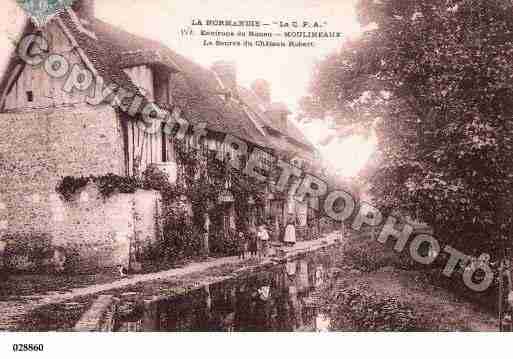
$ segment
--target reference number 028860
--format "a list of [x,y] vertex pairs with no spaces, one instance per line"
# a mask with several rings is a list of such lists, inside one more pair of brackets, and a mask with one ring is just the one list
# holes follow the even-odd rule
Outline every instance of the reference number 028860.
[[44,348],[43,344],[13,344],[12,348],[14,352],[43,352]]

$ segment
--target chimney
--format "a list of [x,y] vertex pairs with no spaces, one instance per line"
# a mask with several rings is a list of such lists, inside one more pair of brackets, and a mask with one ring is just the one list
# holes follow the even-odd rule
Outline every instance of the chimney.
[[260,99],[267,105],[269,105],[271,101],[271,91],[269,82],[263,79],[257,79],[252,83],[251,88]]
[[230,90],[232,94],[237,94],[237,70],[235,62],[222,61],[218,61],[212,65],[211,70],[215,72],[218,76],[222,83],[225,88]]
[[91,19],[95,17],[95,0],[75,0],[72,5],[72,9],[76,12],[79,18],[87,19]]
[[270,117],[273,123],[283,130],[287,130],[288,126],[288,117],[291,113],[288,107],[284,103],[276,102],[269,105],[268,109],[265,114]]

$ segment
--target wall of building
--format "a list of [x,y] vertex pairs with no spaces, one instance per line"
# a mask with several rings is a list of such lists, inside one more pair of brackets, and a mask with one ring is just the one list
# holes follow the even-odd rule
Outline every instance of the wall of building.
[[133,194],[116,194],[106,199],[98,193],[95,184],[90,184],[71,201],[65,201],[57,197],[52,198],[51,206],[56,215],[50,233],[52,239],[51,246],[57,248],[63,248],[67,257],[71,262],[72,267],[81,271],[93,271],[99,268],[113,268],[121,264],[127,268],[129,264],[130,246],[131,240],[135,238],[136,226],[134,214],[135,206],[135,199]]
[[[51,206],[55,214],[52,228],[47,232],[34,232],[32,236],[28,233],[23,234],[11,233],[3,239],[6,248],[4,260],[7,267],[12,270],[41,271],[55,269],[54,260],[57,252],[63,256],[63,269],[67,271],[80,272],[93,272],[103,269],[121,266],[128,268],[136,262],[140,262],[154,246],[160,235],[160,228],[158,218],[161,208],[160,193],[153,191],[138,191],[132,194],[115,194],[107,198],[102,197],[95,184],[90,183],[70,200],[64,200],[57,196],[51,196]],[[37,257],[42,254],[42,258]]]
[[144,191],[140,190],[134,196],[134,210],[133,214],[135,226],[135,234],[131,249],[132,259],[140,263],[155,246],[157,242],[162,236],[162,228],[161,224],[162,206],[161,196],[159,192],[153,191]]
[[52,245],[57,248],[64,248],[74,267],[82,271],[94,271],[100,268],[113,268],[119,265],[129,269],[131,262],[142,259],[157,241],[159,233],[159,228],[157,219],[160,212],[160,193],[153,191],[146,191],[140,190],[133,194],[116,194],[104,199],[94,184],[90,184],[70,201],[61,201],[53,204],[60,210],[60,219],[56,221],[52,233]]
[[[29,243],[38,242],[44,247],[49,243],[60,246],[69,243],[86,243],[99,233],[94,230],[95,220],[91,218],[90,225],[83,223],[89,212],[94,217],[94,207],[101,205],[93,200],[91,208],[65,203],[61,200],[55,190],[61,178],[67,176],[77,177],[113,173],[122,175],[125,171],[123,146],[119,119],[114,110],[108,106],[90,107],[85,105],[44,111],[0,114],[0,137],[5,140],[0,142],[0,238],[23,239]],[[117,227],[124,219],[115,217],[127,204],[128,199],[118,198],[115,202],[107,203],[97,216],[103,216]],[[81,250],[89,257],[93,256],[96,243],[83,245]],[[94,241],[113,240],[100,236]],[[76,230],[81,234],[77,237],[69,232]],[[88,237],[80,238],[88,232],[93,233]],[[96,198],[93,194],[88,198]]]

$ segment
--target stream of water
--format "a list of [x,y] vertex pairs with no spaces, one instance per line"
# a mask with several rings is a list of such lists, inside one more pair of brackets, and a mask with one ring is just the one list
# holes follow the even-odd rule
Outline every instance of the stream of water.
[[333,277],[331,269],[333,264],[333,254],[328,249],[308,254],[302,258],[276,265],[271,270],[264,270],[260,273],[248,275],[201,287],[185,294],[153,302],[129,316],[119,318],[116,327],[116,331],[161,331],[166,332],[185,331],[329,331],[330,317],[318,309],[318,299],[320,292],[329,285]]

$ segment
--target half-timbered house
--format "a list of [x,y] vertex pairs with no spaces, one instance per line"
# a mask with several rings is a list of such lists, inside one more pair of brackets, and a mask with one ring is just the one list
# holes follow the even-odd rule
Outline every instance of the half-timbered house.
[[[111,173],[121,176],[138,176],[152,163],[170,174],[171,181],[180,181],[175,149],[176,140],[166,134],[162,124],[155,122],[151,131],[144,130],[138,123],[147,104],[155,104],[192,125],[205,123],[209,134],[200,143],[200,149],[228,153],[234,149],[224,148],[223,135],[230,134],[270,154],[285,152],[311,160],[316,150],[287,118],[287,114],[282,107],[264,101],[251,90],[238,87],[235,68],[231,63],[218,63],[211,69],[206,69],[158,42],[131,34],[96,18],[94,0],[76,0],[71,8],[67,8],[42,28],[36,28],[28,21],[23,33],[22,40],[32,33],[42,37],[46,43],[31,42],[26,54],[40,62],[28,62],[19,50],[13,53],[0,83],[0,116],[2,141],[0,145],[0,207],[2,214],[0,238],[8,238],[16,248],[17,238],[32,238],[45,238],[48,247],[73,248],[79,257],[101,258],[93,261],[98,268],[112,265],[120,255],[116,248],[121,248],[125,258],[133,241],[140,241],[141,232],[152,241],[160,235],[152,220],[159,210],[157,195],[145,194],[146,202],[136,197],[108,202],[88,201],[87,194],[74,203],[66,203],[56,194],[56,186],[63,177],[100,176]],[[230,191],[230,181],[226,181],[225,188],[220,194],[217,203],[223,214],[223,224],[226,231],[237,226],[237,217],[247,216],[236,211]],[[248,198],[248,205],[259,207],[250,213],[259,213],[270,206],[272,195],[268,194],[266,202],[256,204],[254,198]],[[190,136],[181,141],[183,146],[193,146],[194,137]],[[250,225],[256,224],[255,214],[246,219]],[[81,84],[89,81],[91,85],[80,88]],[[152,215],[141,214],[141,208]],[[193,176],[202,176],[198,170]],[[136,218],[127,221],[126,216]]]

